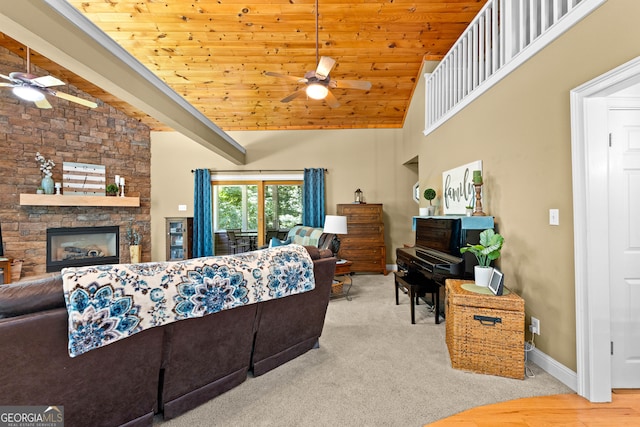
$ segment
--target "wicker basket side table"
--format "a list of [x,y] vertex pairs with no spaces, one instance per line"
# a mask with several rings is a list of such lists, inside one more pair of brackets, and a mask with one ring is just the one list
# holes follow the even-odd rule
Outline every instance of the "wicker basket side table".
[[446,284],[446,341],[453,368],[474,372],[518,379],[524,379],[524,300],[513,292],[500,296],[477,293],[463,288],[463,284],[472,284],[472,281],[447,279]]

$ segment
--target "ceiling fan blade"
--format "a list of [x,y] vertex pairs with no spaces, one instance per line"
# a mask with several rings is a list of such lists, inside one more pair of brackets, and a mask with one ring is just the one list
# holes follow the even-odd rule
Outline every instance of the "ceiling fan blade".
[[34,101],[34,103],[38,108],[45,109],[51,109],[52,107],[52,106],[46,98],[41,99],[43,100]]
[[305,89],[301,89],[282,99],[281,102],[284,103],[290,102],[292,100],[306,93]]
[[283,78],[300,83],[306,83],[307,79],[306,78],[287,75],[282,74],[273,72],[268,72],[268,71],[264,73],[265,75],[279,78]]
[[326,95],[325,100],[330,107],[332,108],[336,108],[340,106],[340,103],[330,90],[327,94],[327,97]]
[[13,81],[14,80],[9,77],[9,76],[2,74],[0,74],[0,77],[7,80]]
[[372,86],[371,82],[366,81],[352,80],[334,80],[335,84],[335,87],[339,88],[352,89],[366,90],[370,90]]
[[317,78],[321,80],[325,80],[334,66],[336,61],[330,57],[322,56],[318,64],[317,68],[315,72]]
[[31,78],[31,82],[38,85],[42,87],[47,87],[65,85],[65,83],[58,79],[50,75],[39,77],[32,79]]
[[77,97],[66,93],[60,92],[52,90],[47,91],[52,95],[66,100],[86,106],[90,108],[97,108],[97,103]]
[[14,87],[15,85],[11,83],[8,83],[0,82],[0,87]]

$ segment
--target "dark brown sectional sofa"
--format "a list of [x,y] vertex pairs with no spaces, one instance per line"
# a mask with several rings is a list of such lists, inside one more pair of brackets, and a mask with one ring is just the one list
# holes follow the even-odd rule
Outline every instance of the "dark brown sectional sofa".
[[154,415],[160,413],[166,420],[175,417],[221,394],[245,381],[249,371],[261,375],[317,346],[323,328],[336,262],[330,252],[307,246],[314,261],[315,289],[305,293],[244,306],[194,319],[185,320],[149,329],[108,345],[73,358],[69,357],[67,347],[67,313],[64,303],[61,274],[0,287],[0,405],[63,406],[65,426],[152,426]]

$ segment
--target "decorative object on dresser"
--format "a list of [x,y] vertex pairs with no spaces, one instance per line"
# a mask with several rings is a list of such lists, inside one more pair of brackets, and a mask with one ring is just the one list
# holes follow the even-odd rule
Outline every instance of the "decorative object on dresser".
[[342,238],[339,253],[340,258],[352,261],[351,272],[373,272],[387,274],[386,265],[386,250],[384,237],[383,204],[366,204],[337,204],[337,215],[346,216],[349,233]]
[[364,203],[364,200],[363,193],[359,187],[354,193],[354,204],[357,204]]
[[192,247],[193,217],[172,217],[170,218],[166,218],[166,231],[167,235],[166,242],[166,261],[175,261],[188,259],[192,258]]
[[331,250],[333,255],[336,257],[340,247],[340,240],[337,235],[340,234],[347,235],[347,220],[346,216],[326,215],[325,218],[325,222],[323,232],[330,235],[325,238],[324,248]]
[[481,286],[488,286],[493,269],[490,265],[492,261],[497,260],[500,256],[500,252],[504,242],[504,238],[500,234],[495,233],[493,229],[486,229],[480,233],[480,239],[479,243],[474,245],[468,244],[460,249],[460,253],[463,254],[468,251],[474,254],[478,262],[474,269],[474,276],[476,285]]
[[471,281],[452,279],[446,279],[446,340],[452,367],[457,369],[518,379],[524,379],[525,368],[524,363],[524,299],[505,288],[503,296],[495,296],[486,288],[478,288]]

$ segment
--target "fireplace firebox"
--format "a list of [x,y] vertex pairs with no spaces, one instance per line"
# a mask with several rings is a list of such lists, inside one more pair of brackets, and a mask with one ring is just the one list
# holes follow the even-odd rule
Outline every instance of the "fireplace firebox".
[[88,227],[54,228],[47,229],[47,249],[46,272],[60,271],[62,268],[95,265],[114,264],[119,263],[119,226],[106,226],[104,227]]

